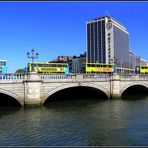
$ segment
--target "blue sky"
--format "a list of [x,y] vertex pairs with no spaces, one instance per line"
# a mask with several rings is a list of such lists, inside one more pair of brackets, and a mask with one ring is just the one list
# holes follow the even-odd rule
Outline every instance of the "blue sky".
[[0,59],[6,59],[8,62],[8,72],[15,72],[18,68],[22,68],[26,66],[27,62],[31,60],[27,58],[27,55],[25,54],[33,48],[39,53],[39,57],[37,61],[48,61],[54,59],[60,55],[78,55],[86,51],[86,21],[97,17],[104,16],[108,10],[109,15],[117,20],[126,27],[130,35],[130,48],[138,55],[147,60],[148,60],[148,2],[0,2]]

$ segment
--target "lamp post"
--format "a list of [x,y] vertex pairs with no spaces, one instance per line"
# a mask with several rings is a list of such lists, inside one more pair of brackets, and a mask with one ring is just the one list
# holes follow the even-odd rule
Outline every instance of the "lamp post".
[[32,49],[30,54],[30,52],[27,52],[27,57],[32,59],[32,64],[34,61],[34,59],[37,59],[39,54],[36,52],[36,54],[34,49]]
[[[37,59],[39,54],[36,52],[36,54],[34,49],[32,49],[30,54],[30,52],[27,52],[27,57],[32,59],[32,63],[33,65],[34,59]],[[34,68],[32,64],[32,68],[34,72]]]

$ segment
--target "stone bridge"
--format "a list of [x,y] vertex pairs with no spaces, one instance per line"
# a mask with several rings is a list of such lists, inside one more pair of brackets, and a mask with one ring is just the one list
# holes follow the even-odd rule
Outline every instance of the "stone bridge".
[[80,74],[74,75],[56,75],[42,74],[30,73],[26,75],[20,74],[6,74],[0,75],[0,93],[10,96],[15,99],[19,102],[21,106],[28,105],[40,105],[44,103],[48,97],[49,97],[59,91],[62,90],[69,88],[81,86],[79,87],[89,87],[100,90],[109,98],[120,98],[124,91],[128,88],[135,85],[140,85],[145,87],[148,88],[148,77],[146,76],[137,76],[139,75],[131,76],[121,76],[117,74],[116,73],[111,76],[105,75],[84,75]]

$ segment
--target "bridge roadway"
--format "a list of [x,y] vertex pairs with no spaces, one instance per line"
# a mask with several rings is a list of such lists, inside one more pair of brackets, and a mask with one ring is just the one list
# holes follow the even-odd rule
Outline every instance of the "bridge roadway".
[[116,99],[120,98],[123,92],[128,88],[135,85],[140,85],[145,87],[148,88],[148,77],[146,76],[137,76],[139,75],[131,76],[121,76],[115,73],[111,76],[103,75],[83,75],[81,74],[65,76],[66,75],[57,75],[41,74],[31,73],[26,75],[20,74],[8,74],[0,75],[0,93],[2,93],[10,96],[15,99],[19,102],[21,106],[28,105],[42,105],[46,100],[49,97],[58,91],[72,87],[89,87],[100,90],[109,98]]

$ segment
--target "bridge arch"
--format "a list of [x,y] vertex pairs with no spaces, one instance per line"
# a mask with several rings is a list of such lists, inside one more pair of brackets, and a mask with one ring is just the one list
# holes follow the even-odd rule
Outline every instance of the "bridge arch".
[[133,86],[142,86],[146,88],[148,88],[148,84],[147,86],[145,83],[140,84],[138,83],[132,83],[122,88],[121,92],[120,90],[121,97],[123,93],[129,88]]
[[101,91],[109,98],[110,98],[110,94],[109,91],[108,91],[103,87],[102,86],[90,83],[75,83],[71,84],[67,84],[56,88],[52,90],[48,93],[42,98],[42,102],[44,105],[44,103],[50,96],[59,91],[62,90],[69,88],[82,86],[83,87],[89,87],[97,89]]
[[12,93],[9,91],[2,89],[0,89],[0,93],[7,95],[13,98],[22,106],[24,106],[24,102],[21,100],[20,100],[18,96],[13,93]]

